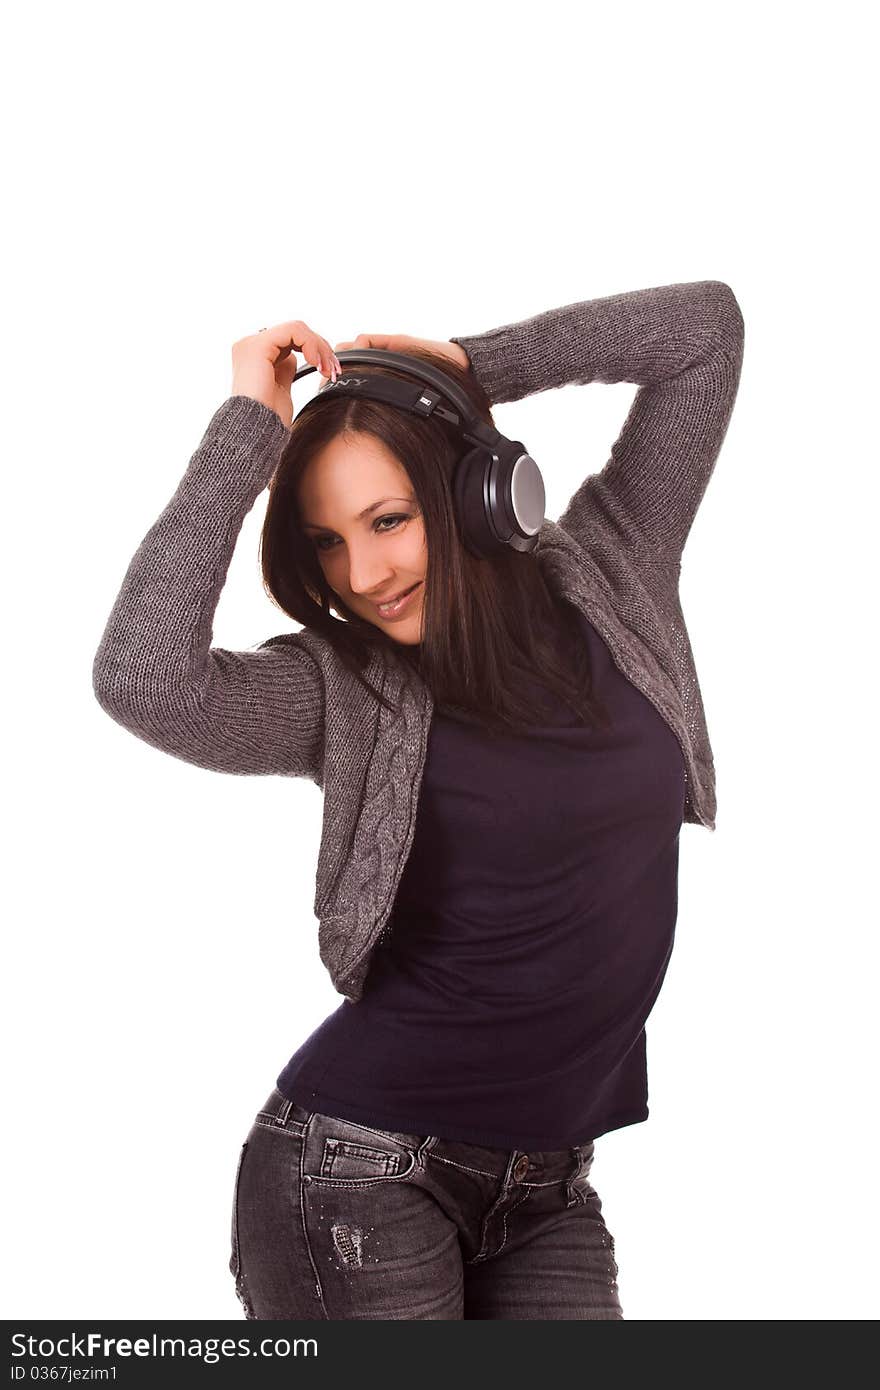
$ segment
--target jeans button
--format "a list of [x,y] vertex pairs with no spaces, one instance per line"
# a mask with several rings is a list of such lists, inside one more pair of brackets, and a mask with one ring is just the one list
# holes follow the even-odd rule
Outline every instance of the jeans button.
[[528,1155],[523,1154],[517,1161],[513,1169],[513,1179],[518,1182],[524,1179],[529,1169],[529,1160]]

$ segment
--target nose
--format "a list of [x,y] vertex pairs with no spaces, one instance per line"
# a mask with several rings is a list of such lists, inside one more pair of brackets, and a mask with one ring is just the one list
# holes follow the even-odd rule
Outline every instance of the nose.
[[350,553],[349,568],[349,587],[352,593],[369,599],[372,594],[386,592],[393,574],[386,563],[381,562],[374,554],[371,559],[367,553],[356,554],[352,549]]

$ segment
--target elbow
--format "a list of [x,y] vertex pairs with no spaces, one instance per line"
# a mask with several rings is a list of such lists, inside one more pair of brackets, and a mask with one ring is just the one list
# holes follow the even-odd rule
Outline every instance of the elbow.
[[91,678],[93,694],[101,708],[116,722],[128,727],[142,723],[145,717],[149,718],[152,704],[150,682],[145,679],[145,673],[126,661],[118,654],[112,655],[103,641],[93,660]]
[[192,740],[191,708],[180,692],[169,694],[161,682],[119,662],[108,663],[99,652],[92,666],[92,690],[99,706],[116,724],[131,734],[161,751],[172,752],[188,761],[199,761],[189,755],[189,745]]
[[711,296],[716,340],[721,342],[731,350],[732,354],[741,357],[744,340],[744,320],[741,307],[732,288],[724,281],[709,281],[704,283]]
[[93,694],[98,703],[105,712],[112,714],[115,704],[116,688],[111,667],[106,658],[103,641],[93,659],[91,671],[91,681]]
[[93,695],[102,711],[118,725],[130,732],[135,732],[136,724],[132,702],[126,695],[126,683],[120,676],[120,672],[106,661],[100,649],[92,664],[91,680]]
[[95,699],[102,710],[117,723],[130,728],[135,721],[134,716],[137,701],[133,699],[127,682],[121,676],[119,671],[110,669],[102,660],[96,658],[92,667],[92,688]]
[[118,648],[114,652],[111,632],[106,629],[92,661],[91,680],[94,695],[100,707],[118,721],[124,710],[127,696],[130,692],[130,677],[122,660]]
[[704,353],[716,361],[721,358],[738,382],[743,358],[745,329],[742,311],[733,289],[725,282],[714,280],[700,282],[700,312]]

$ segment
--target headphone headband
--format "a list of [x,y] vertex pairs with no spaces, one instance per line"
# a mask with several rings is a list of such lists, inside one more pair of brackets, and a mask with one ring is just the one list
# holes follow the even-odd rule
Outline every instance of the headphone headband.
[[[302,411],[331,393],[362,395],[379,400],[423,417],[434,413],[458,428],[469,442],[491,445],[503,438],[498,431],[480,419],[471,403],[456,381],[433,365],[403,354],[381,349],[349,349],[337,354],[341,363],[389,366],[415,376],[434,391],[388,376],[373,374],[361,378],[346,372],[334,382],[328,382],[303,406]],[[306,365],[297,371],[294,381],[318,369],[313,365]],[[443,398],[455,408],[451,411],[443,403]]]
[[[538,544],[538,532],[544,520],[545,493],[540,470],[521,442],[510,440],[482,419],[458,383],[437,367],[408,355],[381,349],[348,349],[338,353],[340,364],[390,366],[417,378],[417,385],[378,372],[360,376],[347,371],[334,382],[328,382],[297,412],[297,417],[330,394],[372,399],[423,418],[435,415],[455,427],[471,448],[459,459],[453,481],[456,512],[463,541],[474,554],[484,557],[508,546],[520,551],[531,551]],[[295,381],[318,369],[308,363],[295,373]]]

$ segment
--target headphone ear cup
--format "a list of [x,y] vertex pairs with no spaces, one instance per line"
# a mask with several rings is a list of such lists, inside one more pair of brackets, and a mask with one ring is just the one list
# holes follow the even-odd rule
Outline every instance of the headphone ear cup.
[[485,508],[485,476],[487,468],[491,465],[491,455],[483,448],[474,448],[465,453],[457,463],[453,481],[453,489],[455,513],[462,541],[468,549],[479,558],[484,558],[500,548],[491,531]]

